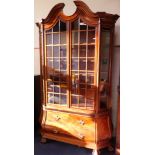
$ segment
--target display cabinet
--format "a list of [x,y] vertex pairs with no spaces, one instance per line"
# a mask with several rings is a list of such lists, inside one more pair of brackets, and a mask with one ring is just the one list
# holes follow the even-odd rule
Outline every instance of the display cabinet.
[[50,12],[47,17],[37,24],[39,28],[40,40],[40,53],[41,75],[42,106],[42,112],[40,117],[42,142],[45,142],[46,139],[51,139],[69,143],[84,147],[94,149],[94,154],[98,154],[98,150],[102,148],[107,147],[110,145],[109,141],[112,135],[112,130],[110,114],[112,104],[111,101],[111,81],[112,53],[115,23],[119,16],[101,12],[93,13],[86,4],[81,1],[74,1],[77,8],[74,14],[70,16],[66,16],[63,12],[64,4],[62,3],[57,4]]

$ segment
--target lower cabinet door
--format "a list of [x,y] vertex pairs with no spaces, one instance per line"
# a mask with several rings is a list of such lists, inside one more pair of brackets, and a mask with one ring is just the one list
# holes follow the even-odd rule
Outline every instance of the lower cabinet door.
[[45,128],[52,132],[52,133],[59,134],[63,134],[67,136],[70,136],[83,141],[93,141],[91,142],[95,141],[95,121],[93,117],[91,117],[75,114],[68,113],[62,112],[51,111],[47,111],[46,119],[45,124]]

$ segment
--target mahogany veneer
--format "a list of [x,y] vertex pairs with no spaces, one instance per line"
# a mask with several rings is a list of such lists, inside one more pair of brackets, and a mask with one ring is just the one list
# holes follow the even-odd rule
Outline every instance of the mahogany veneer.
[[42,110],[40,118],[41,128],[42,142],[46,142],[46,139],[52,139],[88,148],[94,149],[93,154],[99,154],[99,149],[110,146],[110,141],[112,134],[111,111],[112,104],[111,101],[111,80],[112,52],[114,31],[115,23],[119,16],[110,14],[103,12],[99,12],[95,13],[91,11],[87,5],[81,1],[74,1],[77,8],[74,14],[70,16],[67,16],[63,13],[64,3],[60,3],[53,7],[47,17],[37,24],[39,28],[40,40],[41,89],[42,99]]

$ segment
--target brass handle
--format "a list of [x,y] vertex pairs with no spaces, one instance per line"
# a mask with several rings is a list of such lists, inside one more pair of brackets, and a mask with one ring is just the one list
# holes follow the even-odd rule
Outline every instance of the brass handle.
[[56,121],[60,120],[60,117],[58,116],[57,115],[55,119]]
[[80,134],[78,135],[80,139],[84,139],[84,135]]
[[58,133],[58,130],[57,131],[56,129],[52,131],[56,134]]
[[81,120],[78,122],[82,125],[84,125],[86,123],[82,120]]

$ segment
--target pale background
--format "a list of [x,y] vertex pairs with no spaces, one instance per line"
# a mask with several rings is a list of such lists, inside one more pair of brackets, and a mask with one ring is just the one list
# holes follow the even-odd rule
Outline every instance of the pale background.
[[[113,71],[112,86],[112,101],[113,105],[112,110],[113,113],[111,114],[113,115],[112,119],[114,127],[114,130],[113,135],[115,135],[116,122],[117,106],[117,88],[119,80],[120,56],[120,19],[118,19],[117,23],[116,21],[115,34],[113,62],[113,66],[112,73]],[[67,15],[71,15],[75,12],[76,8],[74,4],[73,0],[34,0],[34,19],[35,23],[39,21],[43,18],[47,18],[46,17],[52,8],[52,7],[58,3],[65,3],[64,12]],[[115,14],[120,14],[120,0],[83,0],[90,8],[92,11],[97,12],[99,11],[104,12]],[[39,54],[39,36],[38,29],[36,25],[34,25],[34,74],[36,75],[40,75],[40,71]]]

